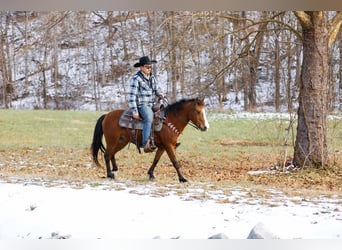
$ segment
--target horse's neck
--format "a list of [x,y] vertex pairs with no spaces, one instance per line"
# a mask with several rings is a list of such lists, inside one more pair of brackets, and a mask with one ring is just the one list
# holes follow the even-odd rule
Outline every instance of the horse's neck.
[[188,124],[189,120],[187,120],[187,118],[180,116],[174,113],[167,115],[166,119],[168,123],[171,123],[178,129],[179,133],[183,133],[182,132],[186,126]]

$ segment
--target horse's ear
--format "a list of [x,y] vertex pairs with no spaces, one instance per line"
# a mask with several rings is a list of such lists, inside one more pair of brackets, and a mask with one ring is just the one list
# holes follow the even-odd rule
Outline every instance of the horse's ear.
[[200,105],[204,105],[204,101],[205,97],[203,96],[197,98],[197,103]]

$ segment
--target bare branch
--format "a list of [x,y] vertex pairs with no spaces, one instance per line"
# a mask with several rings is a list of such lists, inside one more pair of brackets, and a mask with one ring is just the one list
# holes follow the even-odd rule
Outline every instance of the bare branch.
[[63,15],[47,27],[47,31],[51,31],[50,30],[61,22],[70,14],[70,11],[65,11],[62,13]]
[[340,30],[342,23],[342,11],[338,11],[336,15],[331,19],[329,27],[330,27],[329,31],[328,40],[328,46],[331,47],[331,46],[334,42],[335,41],[338,34]]
[[[242,29],[235,30],[234,33],[238,33],[243,30],[245,30],[251,27],[259,25],[265,23],[275,23],[283,26],[293,33],[300,39],[302,38],[300,32],[296,29],[290,25],[284,22],[280,21],[276,19],[275,18],[280,15],[284,14],[286,12],[279,12],[272,16],[267,19],[262,20],[258,21],[250,20],[252,19],[230,16],[218,15],[218,17],[224,18],[237,21],[241,21],[245,20],[250,22],[250,24],[241,28]],[[260,32],[256,30],[246,35],[249,36],[254,32]],[[243,40],[247,38],[248,37],[243,37],[245,38],[240,38],[240,40]]]
[[309,14],[307,13],[309,12],[301,11],[294,11],[294,13],[297,18],[300,22],[303,27],[311,27],[313,25]]

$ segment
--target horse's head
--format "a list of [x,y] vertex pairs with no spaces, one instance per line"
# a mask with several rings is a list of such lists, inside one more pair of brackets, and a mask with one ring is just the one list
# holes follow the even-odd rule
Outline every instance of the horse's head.
[[205,108],[204,97],[198,97],[200,98],[196,98],[193,103],[192,109],[189,114],[189,118],[193,125],[198,129],[202,131],[205,131],[209,129],[209,124],[206,115]]

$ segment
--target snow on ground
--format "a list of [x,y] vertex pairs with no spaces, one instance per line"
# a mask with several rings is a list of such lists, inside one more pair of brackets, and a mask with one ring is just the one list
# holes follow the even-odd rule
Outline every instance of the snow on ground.
[[[267,199],[251,193],[253,191],[240,188],[232,188],[229,192],[220,190],[206,191],[189,186],[180,186],[182,190],[170,190],[162,195],[152,195],[157,192],[156,187],[152,184],[130,187],[123,184],[120,188],[109,188],[104,185],[94,186],[88,185],[78,189],[65,185],[50,187],[40,184],[30,182],[10,183],[0,181],[0,240],[7,239],[47,239],[55,235],[67,238],[76,239],[167,239],[175,238],[186,239],[207,239],[213,235],[221,233],[226,235],[231,239],[246,239],[253,227],[261,221],[268,230],[282,239],[342,239],[342,200],[335,197],[317,197],[311,200],[301,197],[287,197],[278,191],[271,191]],[[201,198],[193,199],[196,195]]]

